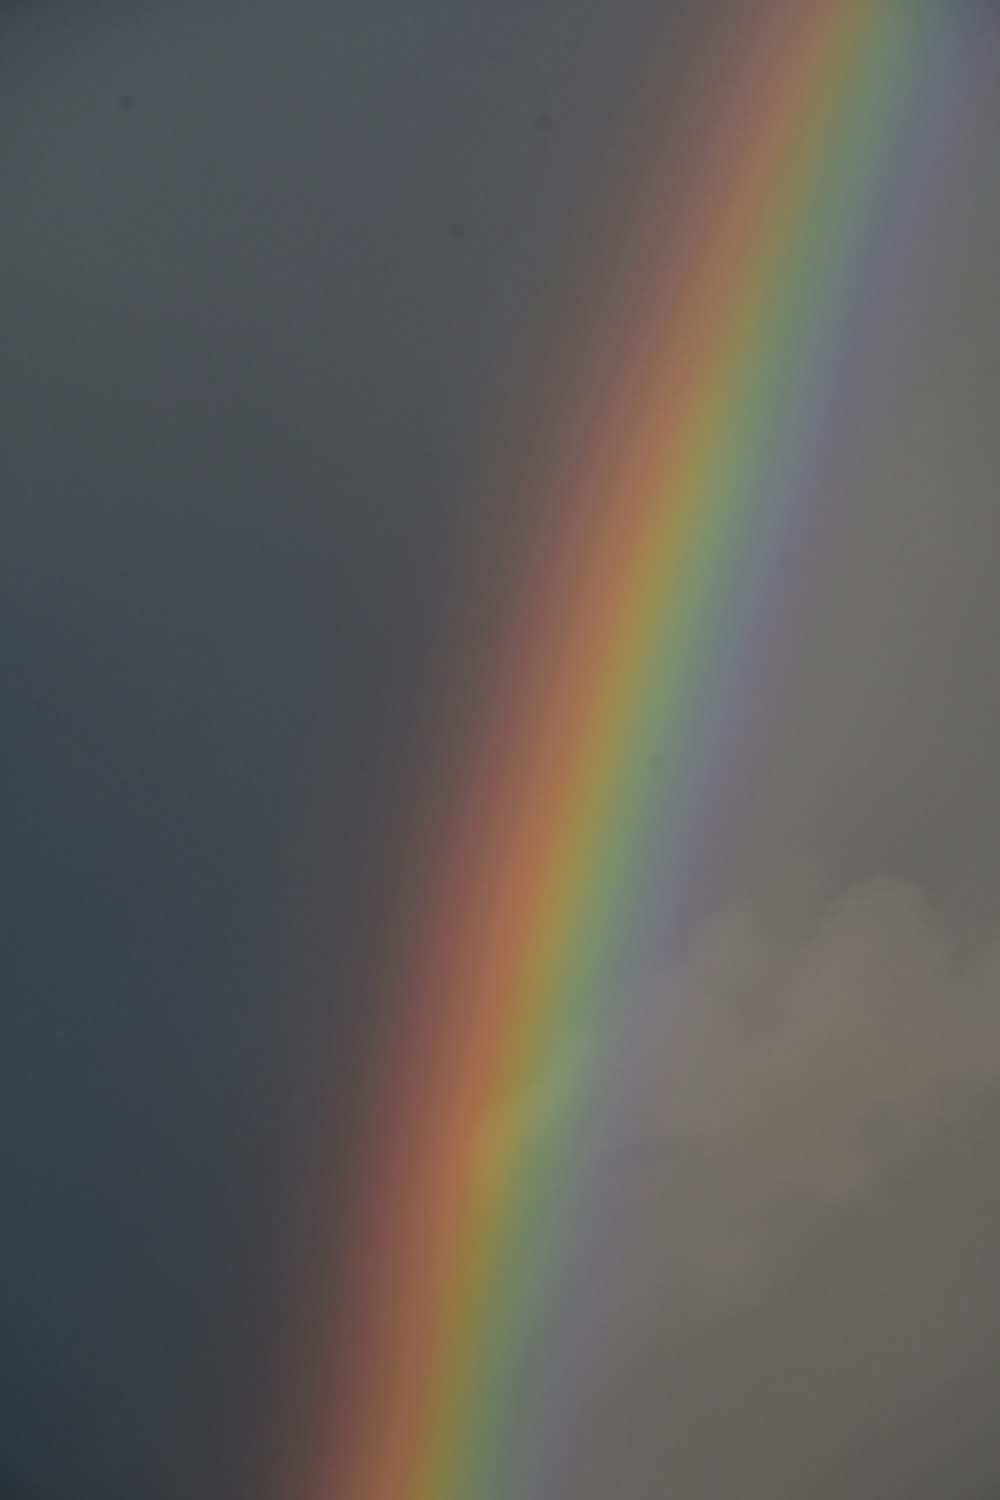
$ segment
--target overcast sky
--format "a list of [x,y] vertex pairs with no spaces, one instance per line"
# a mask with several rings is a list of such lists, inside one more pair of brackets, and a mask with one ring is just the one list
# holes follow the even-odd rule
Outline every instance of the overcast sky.
[[[318,0],[39,4],[0,11],[0,690],[3,706],[3,1189],[0,1492],[14,1500],[272,1496],[259,1443],[283,1387],[297,1231],[316,1111],[347,1097],[366,1018],[365,959],[390,876],[392,829],[432,742],[495,550],[524,519],[501,479],[615,233],[617,194],[644,130],[726,8],[635,0]],[[594,1181],[581,1223],[612,1195],[614,1232],[596,1262],[566,1255],[566,1319],[582,1285],[595,1312],[563,1404],[536,1408],[523,1500],[952,1495],[977,1500],[1000,1487],[996,1425],[1000,1184],[991,1158],[1000,1120],[1000,716],[993,646],[1000,638],[1000,423],[1000,46],[986,59],[874,316],[816,504],[838,524],[773,684],[718,857],[717,909],[700,912],[692,950],[648,962],[632,1029],[592,1043],[645,1059],[628,1107],[610,1093],[615,1185]]]

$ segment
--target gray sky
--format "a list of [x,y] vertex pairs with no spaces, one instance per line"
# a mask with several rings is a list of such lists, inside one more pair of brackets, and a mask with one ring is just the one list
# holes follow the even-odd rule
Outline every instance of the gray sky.
[[[843,887],[824,866],[771,867],[707,923],[683,966],[650,979],[642,1021],[595,1042],[599,1071],[628,1079],[629,1107],[607,1096],[616,1141],[572,1242],[562,1248],[560,1317],[569,1330],[586,1318],[588,1337],[558,1369],[567,1388],[554,1425],[539,1405],[531,1425],[535,1452],[519,1494],[650,1500],[667,1490],[693,1500],[733,1493],[754,1497],[987,1496],[995,1486],[1000,1456],[994,1417],[1000,1362],[995,1270],[1000,1243],[1000,1183],[995,1150],[1000,1111],[1000,930],[902,880],[881,879]],[[599,1231],[601,1256],[585,1252]]]
[[[346,1096],[367,1022],[365,980],[373,916],[389,897],[392,832],[433,739],[495,550],[524,520],[501,477],[614,234],[617,196],[649,112],[681,77],[710,8],[639,0],[286,0],[212,4],[11,4],[0,19],[0,514],[4,953],[1,965],[3,1194],[14,1206],[0,1255],[0,1491],[30,1498],[270,1495],[247,1431],[274,1413],[292,1315],[285,1288],[308,1257],[295,1211],[318,1164],[302,1152],[316,1113]],[[1000,637],[997,392],[1000,388],[1000,42],[867,335],[837,450],[814,500],[837,519],[831,552],[781,658],[717,858],[718,903],[689,959],[643,975],[643,1085],[630,1107],[608,1101],[624,1160],[583,1380],[565,1399],[580,1440],[550,1439],[547,1408],[538,1413],[546,1497],[852,1496],[995,1493],[997,1188],[989,1150],[999,1122],[996,941],[1000,935],[1000,722],[991,644]],[[817,892],[800,907],[756,873],[789,856],[817,870]]]

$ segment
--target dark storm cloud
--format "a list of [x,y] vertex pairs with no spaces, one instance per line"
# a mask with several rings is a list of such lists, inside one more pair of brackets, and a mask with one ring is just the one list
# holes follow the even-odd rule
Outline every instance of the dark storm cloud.
[[240,1495],[273,1490],[255,1445],[286,1378],[278,1348],[296,1325],[280,1287],[304,1268],[296,1217],[313,1170],[332,1182],[338,1141],[317,1161],[304,1148],[323,1093],[346,1092],[366,1025],[362,972],[378,925],[399,809],[444,707],[468,604],[487,588],[488,554],[517,529],[517,504],[495,480],[604,244],[596,230],[642,114],[652,46],[667,60],[674,38],[661,4],[530,0],[501,4],[289,1],[285,4],[5,5],[0,16],[0,259],[3,609],[4,1007],[5,1229],[0,1490],[11,1496]]
[[[3,1026],[4,1245],[3,1482],[13,1496],[33,1473],[60,1493],[121,1493],[155,1452],[154,1411],[165,1407],[179,1432],[186,1426],[192,1335],[209,1336],[216,1310],[206,1300],[217,1277],[229,1191],[239,1168],[240,1090],[249,1026],[235,1018],[259,1011],[273,955],[251,935],[265,913],[266,893],[253,865],[273,864],[273,813],[240,833],[245,864],[225,857],[238,812],[225,754],[235,728],[260,736],[261,724],[221,696],[203,640],[176,614],[128,583],[108,581],[51,545],[18,544],[8,535],[1,569],[0,681],[4,705]],[[148,1492],[168,1492],[184,1461],[176,1451]],[[265,784],[257,755],[244,756],[238,775]]]

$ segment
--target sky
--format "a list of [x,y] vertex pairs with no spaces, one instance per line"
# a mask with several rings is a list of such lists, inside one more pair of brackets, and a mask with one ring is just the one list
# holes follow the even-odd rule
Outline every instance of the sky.
[[[0,10],[0,450],[0,689],[4,701],[0,1101],[6,1229],[0,1253],[0,1491],[16,1500],[276,1496],[280,1429],[320,1243],[337,1239],[337,1174],[349,1171],[356,1063],[379,1021],[367,973],[381,915],[394,900],[393,836],[447,716],[488,594],[532,502],[509,482],[513,454],[538,439],[539,393],[588,306],[652,112],[660,119],[725,7],[635,0],[303,0],[153,4],[38,2]],[[521,1497],[649,1497],[995,1494],[1000,1473],[993,1427],[1000,1185],[990,1152],[1000,1120],[1000,719],[990,645],[1000,634],[997,390],[1000,379],[1000,39],[875,308],[820,495],[831,548],[784,647],[716,860],[718,877],[681,953],[649,952],[634,1033],[593,1036],[594,1050],[642,1057],[642,1087],[606,1097],[616,1213],[596,1270],[585,1225],[567,1246],[560,1314],[583,1341],[580,1380],[533,1411],[537,1456]],[[331,1222],[315,1224],[320,1177]]]

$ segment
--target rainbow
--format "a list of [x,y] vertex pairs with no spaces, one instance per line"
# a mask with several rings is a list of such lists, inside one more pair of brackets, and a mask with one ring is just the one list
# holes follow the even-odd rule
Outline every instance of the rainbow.
[[539,525],[480,659],[479,684],[432,799],[405,931],[393,948],[392,981],[404,1019],[378,1085],[358,1232],[350,1401],[338,1408],[333,1437],[318,1416],[294,1500],[499,1500],[510,1491],[523,1360],[589,1088],[586,1068],[568,1068],[541,1135],[531,1108],[541,1081],[621,988],[614,981],[657,859],[679,888],[696,826],[701,770],[724,730],[726,687],[795,529],[839,377],[857,339],[877,264],[883,263],[926,123],[940,114],[975,7],[943,0],[756,0],[736,7],[697,75],[671,175],[655,160],[584,374],[564,396],[536,485]]

